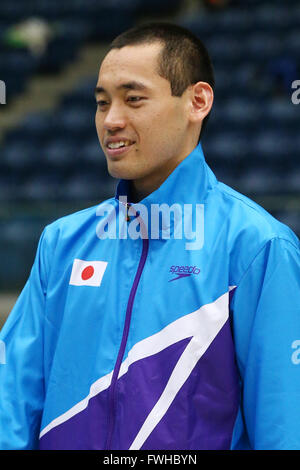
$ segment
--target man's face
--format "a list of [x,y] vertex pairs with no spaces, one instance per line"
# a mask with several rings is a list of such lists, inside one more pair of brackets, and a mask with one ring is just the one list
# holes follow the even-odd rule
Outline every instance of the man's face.
[[173,170],[181,160],[192,151],[188,130],[189,126],[188,115],[188,100],[187,91],[180,97],[171,96],[171,89],[169,81],[161,77],[157,71],[158,55],[162,47],[159,43],[131,46],[111,50],[104,59],[100,68],[97,86],[96,98],[98,105],[95,119],[97,132],[100,143],[106,156],[109,172],[113,177],[133,180],[136,186],[147,191],[156,189]]

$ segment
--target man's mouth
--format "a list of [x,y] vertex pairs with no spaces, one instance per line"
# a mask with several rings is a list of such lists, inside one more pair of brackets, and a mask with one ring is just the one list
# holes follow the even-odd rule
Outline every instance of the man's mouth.
[[111,149],[118,149],[123,147],[127,147],[133,144],[133,142],[129,140],[122,140],[114,142],[109,142],[107,145],[108,148]]
[[115,138],[110,138],[105,142],[106,150],[107,155],[112,158],[121,156],[122,155],[128,152],[135,143],[136,142],[129,139],[123,138],[119,138],[113,137]]

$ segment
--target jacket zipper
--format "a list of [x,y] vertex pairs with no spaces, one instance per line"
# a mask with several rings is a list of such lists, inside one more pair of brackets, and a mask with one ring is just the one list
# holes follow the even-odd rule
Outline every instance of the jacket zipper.
[[[114,427],[115,409],[115,390],[118,377],[128,337],[132,311],[134,300],[139,282],[146,260],[148,252],[149,244],[148,238],[143,238],[142,241],[143,243],[142,252],[138,267],[130,293],[126,311],[124,329],[120,347],[113,373],[109,394],[109,405],[108,428],[108,432],[105,450],[111,450],[112,439]],[[127,204],[127,213],[126,220],[129,221],[128,210],[129,204]]]

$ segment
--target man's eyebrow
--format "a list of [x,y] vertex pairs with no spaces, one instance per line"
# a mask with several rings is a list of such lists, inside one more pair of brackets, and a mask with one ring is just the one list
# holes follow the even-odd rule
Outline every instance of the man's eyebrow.
[[[124,89],[135,90],[142,91],[147,89],[147,86],[141,82],[135,81],[131,81],[119,85],[115,88],[117,88],[117,90]],[[95,95],[102,93],[106,93],[106,89],[101,86],[96,86],[95,91]]]
[[96,87],[94,91],[94,95],[96,96],[96,95],[101,93],[104,92],[105,94],[105,89],[103,87],[97,86]]

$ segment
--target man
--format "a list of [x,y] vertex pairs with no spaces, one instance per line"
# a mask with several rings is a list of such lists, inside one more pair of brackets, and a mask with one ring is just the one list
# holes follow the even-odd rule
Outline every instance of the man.
[[30,277],[1,333],[6,349],[6,364],[0,367],[0,447],[4,449],[291,449],[300,449],[299,365],[300,323],[299,289],[300,267],[299,241],[290,229],[277,221],[257,204],[218,181],[205,162],[199,138],[212,106],[214,81],[210,60],[201,42],[187,31],[174,25],[153,24],[139,27],[124,33],[113,42],[101,65],[96,90],[96,127],[100,143],[106,155],[109,174],[120,179],[115,197],[99,205],[62,218],[46,227],[41,237]]

